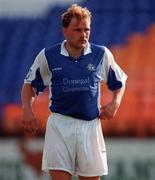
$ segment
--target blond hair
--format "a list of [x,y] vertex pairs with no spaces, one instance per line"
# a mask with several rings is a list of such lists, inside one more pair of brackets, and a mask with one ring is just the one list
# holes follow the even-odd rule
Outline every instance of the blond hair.
[[69,26],[70,22],[73,17],[77,18],[79,20],[84,19],[88,19],[91,23],[91,13],[86,7],[84,8],[76,4],[72,4],[67,10],[66,12],[62,14],[62,27],[66,28],[67,27]]

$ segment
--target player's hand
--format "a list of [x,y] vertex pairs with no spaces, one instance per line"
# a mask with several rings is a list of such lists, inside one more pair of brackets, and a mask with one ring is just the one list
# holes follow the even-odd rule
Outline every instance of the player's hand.
[[101,107],[101,112],[99,117],[104,120],[108,120],[112,119],[115,115],[118,109],[120,104],[114,101],[114,103],[112,100],[112,102],[106,105]]
[[33,112],[31,111],[33,110],[23,109],[23,113],[22,120],[21,119],[22,126],[26,135],[34,135],[36,132],[38,128],[37,123],[37,121]]

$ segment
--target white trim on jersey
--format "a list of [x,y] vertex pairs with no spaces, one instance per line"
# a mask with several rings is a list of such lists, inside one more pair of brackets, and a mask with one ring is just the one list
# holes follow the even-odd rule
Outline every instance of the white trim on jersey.
[[116,78],[118,81],[122,82],[122,83],[124,86],[127,78],[127,76],[123,71],[118,65],[115,61],[113,56],[109,49],[105,47],[104,46],[105,51],[104,58],[101,70],[101,76],[103,81],[107,82],[108,78],[107,80],[108,76],[110,66],[115,72]]
[[51,81],[52,75],[50,70],[49,69],[46,57],[45,56],[45,49],[41,50],[40,52],[35,59],[34,63],[33,64],[30,69],[30,70],[27,75],[25,81],[24,79],[24,83],[31,83],[35,78],[36,74],[35,74],[37,69],[39,68],[41,76],[42,76],[43,82],[45,86],[49,86],[51,85]]
[[[61,49],[60,54],[65,56],[68,57],[69,55],[68,51],[66,50],[65,45],[66,40],[64,40],[61,45]],[[83,51],[83,55],[86,55],[92,52],[91,51],[90,45],[88,42],[87,44]]]

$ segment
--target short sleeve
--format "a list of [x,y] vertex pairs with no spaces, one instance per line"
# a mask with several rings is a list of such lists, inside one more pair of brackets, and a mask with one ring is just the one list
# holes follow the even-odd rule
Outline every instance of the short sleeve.
[[115,61],[113,56],[109,49],[105,47],[104,46],[105,51],[104,58],[103,56],[103,61],[101,69],[101,76],[102,80],[106,82],[107,85],[110,90],[115,90],[120,88],[125,85],[127,79],[127,75],[126,74],[119,66]]
[[28,73],[27,74],[25,80],[24,78],[24,83],[32,84],[30,85],[36,90],[36,94],[38,94],[44,91],[44,90],[50,83],[51,76],[52,76],[49,70],[47,60],[45,56],[45,52],[44,54],[45,49],[43,49],[36,57],[34,61],[34,62],[30,68]]

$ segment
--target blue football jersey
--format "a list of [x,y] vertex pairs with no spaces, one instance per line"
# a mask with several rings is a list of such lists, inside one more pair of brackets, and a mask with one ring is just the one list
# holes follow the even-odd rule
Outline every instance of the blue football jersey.
[[47,48],[43,49],[38,55],[35,60],[28,73],[25,79],[25,83],[30,83],[35,89],[37,94],[41,93],[48,85],[50,94],[49,96],[51,101],[50,108],[51,112],[54,112],[69,116],[80,119],[87,120],[92,120],[99,116],[100,110],[100,82],[104,80],[109,89],[113,91],[122,87],[125,83],[127,76],[122,70],[116,63],[114,59],[112,54],[106,47],[97,45],[92,43],[88,43],[84,50],[82,55],[77,59],[70,57],[64,45],[65,41],[61,42],[63,43]]

